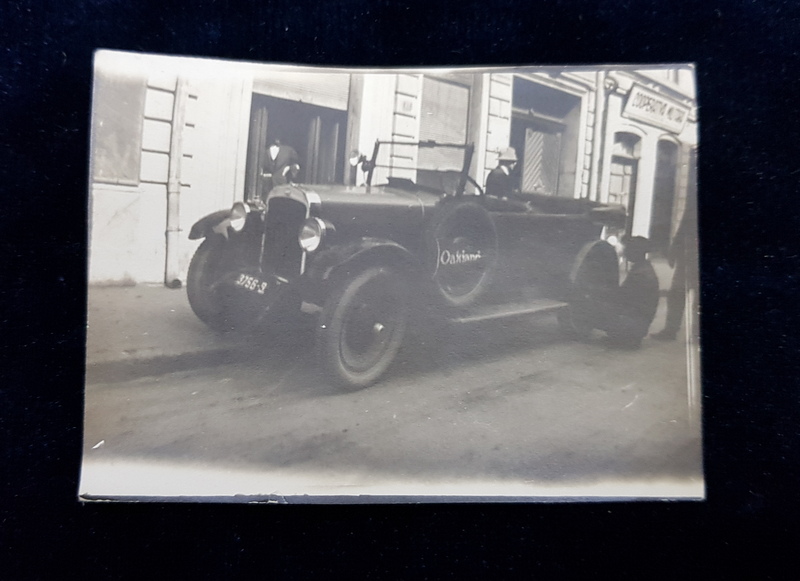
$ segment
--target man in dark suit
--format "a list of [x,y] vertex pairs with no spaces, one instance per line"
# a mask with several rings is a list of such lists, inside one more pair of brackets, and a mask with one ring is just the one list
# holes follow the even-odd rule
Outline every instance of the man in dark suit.
[[697,203],[694,182],[690,182],[690,187],[687,193],[686,204],[682,218],[677,230],[672,240],[668,254],[669,265],[674,268],[671,286],[667,294],[667,310],[665,326],[661,331],[652,335],[653,338],[662,341],[675,341],[683,320],[687,298],[687,291],[698,289],[698,267],[696,234],[697,212]]
[[264,177],[271,177],[272,182],[271,187],[287,183],[296,179],[300,169],[299,161],[299,157],[295,149],[290,146],[281,144],[280,140],[275,140],[268,149],[264,169]]

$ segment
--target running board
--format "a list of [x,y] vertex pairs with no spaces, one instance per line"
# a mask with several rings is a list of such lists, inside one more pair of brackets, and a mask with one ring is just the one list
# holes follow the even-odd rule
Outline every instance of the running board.
[[491,320],[501,319],[555,311],[567,306],[566,302],[549,299],[538,299],[533,301],[505,304],[479,306],[460,316],[454,316],[449,320],[453,323],[473,323]]

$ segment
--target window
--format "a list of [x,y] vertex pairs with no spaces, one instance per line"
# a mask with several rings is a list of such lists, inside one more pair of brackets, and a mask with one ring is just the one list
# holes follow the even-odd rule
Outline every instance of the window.
[[128,185],[137,185],[139,181],[141,158],[143,117],[146,87],[146,82],[144,78],[107,72],[103,72],[95,78],[93,110],[93,155],[92,164],[94,181]]
[[[421,106],[420,141],[433,140],[439,142],[464,144],[467,140],[467,132],[469,108],[469,87],[444,79],[425,76],[423,80]],[[418,167],[423,170],[460,170],[463,159],[463,151],[439,148],[433,149],[420,148]]]
[[640,138],[633,134],[622,132],[615,134],[611,160],[608,203],[621,205],[626,208],[628,216],[627,233],[631,233],[633,215],[636,198],[636,187],[638,164],[640,153]]

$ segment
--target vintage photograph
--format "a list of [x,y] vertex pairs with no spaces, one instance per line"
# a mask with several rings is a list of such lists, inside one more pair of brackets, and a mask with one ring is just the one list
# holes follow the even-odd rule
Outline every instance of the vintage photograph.
[[90,156],[87,357],[81,500],[301,503],[582,501],[704,498],[701,415],[697,200],[698,110],[693,64],[376,69],[324,68],[102,51],[95,54]]

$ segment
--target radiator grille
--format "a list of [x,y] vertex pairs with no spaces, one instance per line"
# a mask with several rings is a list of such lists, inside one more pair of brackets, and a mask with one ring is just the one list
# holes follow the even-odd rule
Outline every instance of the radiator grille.
[[302,250],[298,241],[299,230],[306,216],[306,208],[302,203],[288,198],[272,198],[269,203],[266,219],[266,229],[263,264],[265,271],[290,279],[301,275]]

